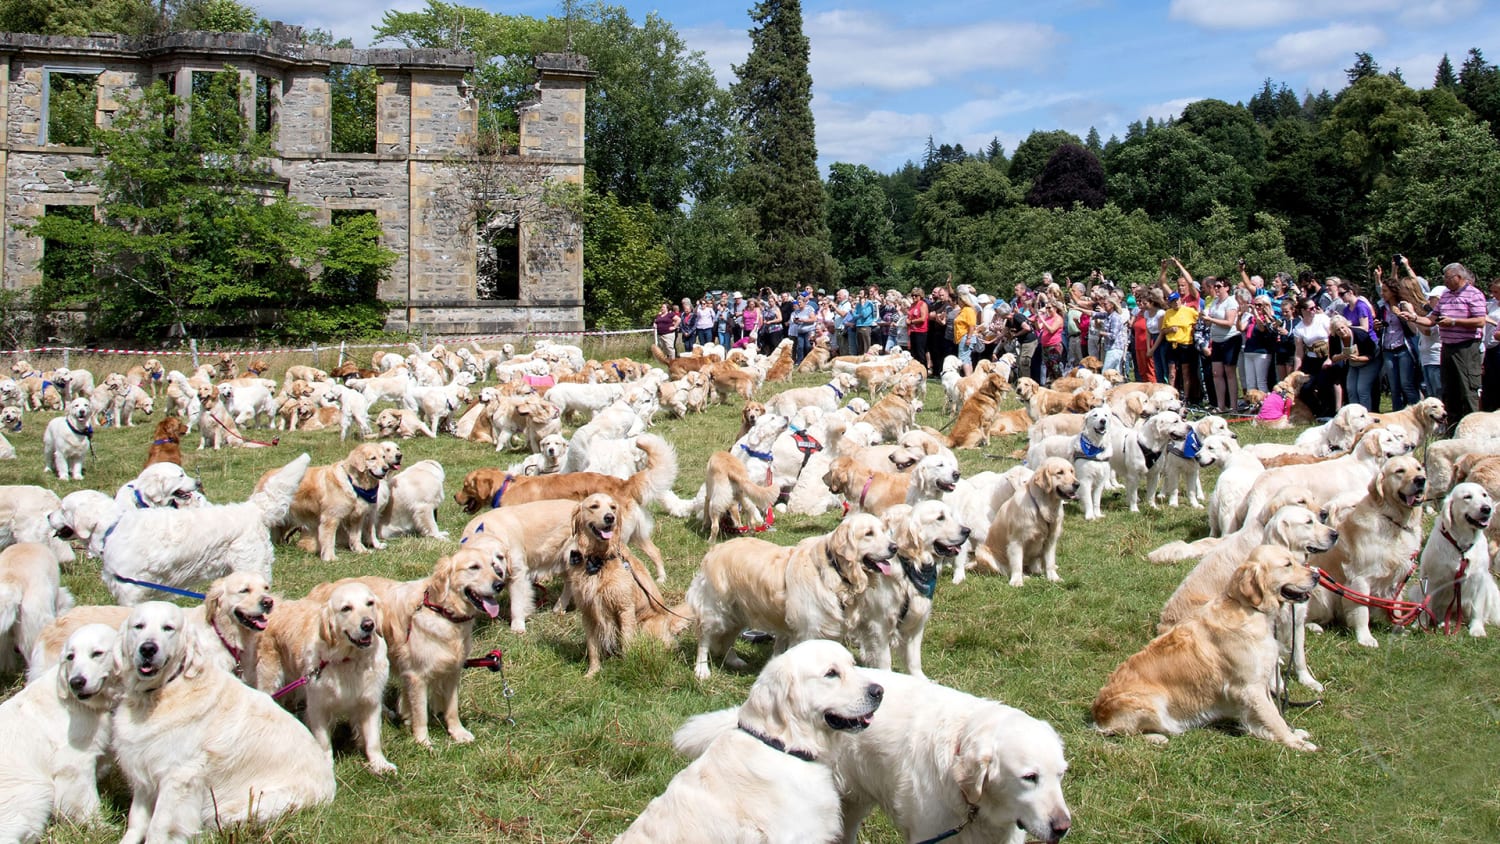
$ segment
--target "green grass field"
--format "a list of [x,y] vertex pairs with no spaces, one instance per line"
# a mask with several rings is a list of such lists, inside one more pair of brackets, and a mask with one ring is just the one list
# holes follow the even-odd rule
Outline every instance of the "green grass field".
[[[1125,512],[1119,497],[1109,497],[1104,520],[1086,524],[1071,507],[1059,556],[1063,584],[1032,578],[1019,590],[990,575],[974,575],[958,587],[942,580],[926,638],[925,667],[933,680],[1014,705],[1055,724],[1066,742],[1071,769],[1064,786],[1075,817],[1070,842],[1500,842],[1500,642],[1378,630],[1379,650],[1365,650],[1340,629],[1309,639],[1311,668],[1328,685],[1320,705],[1288,715],[1322,749],[1310,755],[1227,731],[1205,728],[1156,748],[1141,740],[1103,738],[1088,729],[1088,706],[1110,670],[1150,639],[1157,612],[1187,567],[1149,565],[1143,555],[1161,542],[1203,535],[1206,518],[1197,510]],[[475,650],[504,649],[515,723],[509,724],[499,675],[470,671],[462,688],[463,714],[477,742],[456,747],[436,728],[433,752],[415,745],[405,730],[386,727],[385,751],[401,772],[384,778],[372,776],[347,735],[336,748],[339,795],[334,805],[298,814],[271,828],[229,830],[208,841],[450,841],[563,842],[608,840],[623,829],[685,763],[671,751],[670,734],[687,716],[741,702],[754,677],[719,671],[701,685],[690,673],[695,640],[690,630],[672,650],[644,643],[584,681],[583,638],[577,618],[542,612],[521,638],[499,623],[479,628]],[[399,539],[367,557],[342,552],[332,565],[292,548],[278,548],[275,582],[281,594],[297,598],[317,583],[357,573],[420,578],[451,544],[430,539]],[[261,472],[308,450],[316,463],[332,463],[348,452],[334,433],[286,434],[274,449],[186,452],[186,464],[217,503],[243,500]],[[660,419],[655,430],[676,445],[681,463],[677,493],[692,495],[711,451],[729,446],[738,428],[738,402],[684,420]],[[99,431],[84,485],[111,491],[138,472],[159,413],[144,427]],[[446,467],[449,496],[467,470],[516,462],[520,456],[446,438],[404,442],[407,462],[434,457]],[[669,564],[668,598],[680,598],[708,544],[693,527],[659,513],[655,536]],[[40,439],[47,415],[30,414],[25,431],[10,437],[20,458],[0,465],[0,484],[43,484],[62,494],[81,486],[42,475]],[[117,777],[105,781],[108,828],[54,829],[51,841],[88,842],[118,840],[130,795]],[[65,581],[82,603],[107,601],[95,561],[78,561],[65,572]],[[833,528],[836,514],[816,519],[782,517],[765,537],[784,545]],[[960,455],[965,472],[1009,468],[1016,438]],[[900,841],[878,813],[864,828],[865,842]],[[468,518],[449,500],[438,519],[455,537]],[[759,667],[770,648],[740,644],[740,651]],[[941,427],[947,420],[928,410],[919,421]],[[1246,441],[1265,433],[1241,425]],[[935,384],[928,404],[942,406]],[[821,382],[803,375],[797,386]]]

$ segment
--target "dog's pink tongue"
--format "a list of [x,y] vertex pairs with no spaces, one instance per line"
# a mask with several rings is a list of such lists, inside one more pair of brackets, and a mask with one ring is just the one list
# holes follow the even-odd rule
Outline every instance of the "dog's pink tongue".
[[481,606],[485,613],[492,619],[497,618],[500,610],[498,602],[494,599],[487,597],[481,597]]
[[599,532],[600,537],[605,540],[609,540],[612,539],[614,531],[611,529],[601,529]]
[[885,576],[891,576],[893,569],[888,560],[877,560],[876,565],[881,574]]

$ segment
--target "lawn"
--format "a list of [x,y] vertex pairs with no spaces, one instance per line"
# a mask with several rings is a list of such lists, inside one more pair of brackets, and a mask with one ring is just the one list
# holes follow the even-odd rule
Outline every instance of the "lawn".
[[[1198,510],[1126,512],[1119,497],[1108,497],[1105,519],[1086,524],[1071,507],[1059,555],[1061,585],[1033,577],[1019,590],[988,574],[940,584],[926,638],[925,667],[933,680],[1023,708],[1055,725],[1066,742],[1071,769],[1064,786],[1075,817],[1070,842],[1493,842],[1500,838],[1500,647],[1485,640],[1377,630],[1379,650],[1360,649],[1342,629],[1309,638],[1309,664],[1327,687],[1320,704],[1287,715],[1322,748],[1310,755],[1227,731],[1202,729],[1157,748],[1139,739],[1102,738],[1087,727],[1088,705],[1112,668],[1150,639],[1159,608],[1187,568],[1146,563],[1145,553],[1166,540],[1202,536],[1206,520]],[[457,747],[436,729],[433,752],[414,745],[406,731],[387,727],[385,747],[399,774],[375,778],[347,735],[336,746],[339,797],[330,807],[298,814],[273,828],[235,830],[209,841],[451,841],[563,842],[608,840],[622,830],[684,763],[671,751],[670,734],[689,715],[741,702],[754,677],[719,670],[704,684],[692,678],[693,633],[688,631],[673,650],[642,643],[585,681],[582,636],[577,618],[543,612],[522,637],[495,623],[478,630],[475,650],[504,649],[510,700],[498,675],[470,671],[462,691],[464,718],[478,741]],[[402,538],[365,557],[342,552],[332,565],[291,547],[277,549],[277,590],[293,598],[324,581],[355,574],[421,578],[451,543]],[[272,449],[186,452],[186,464],[215,502],[242,501],[260,473],[308,451],[316,463],[331,463],[348,452],[334,434],[289,433]],[[710,452],[729,446],[738,428],[738,401],[685,420],[661,419],[654,429],[677,447],[681,469],[675,490],[691,496]],[[150,426],[98,432],[85,486],[111,490],[137,473],[152,435]],[[709,543],[691,525],[658,513],[655,539],[667,557],[669,599],[680,598]],[[406,462],[434,457],[447,468],[449,494],[468,470],[518,461],[520,457],[448,438],[405,441]],[[63,494],[78,487],[41,474],[40,441],[45,416],[31,414],[24,432],[10,436],[20,459],[0,464],[0,483],[40,483]],[[130,796],[121,781],[105,782],[108,829],[54,829],[52,841],[117,841]],[[815,519],[780,516],[768,538],[783,545],[832,529],[836,514]],[[1022,437],[960,454],[965,472],[1007,468]],[[95,561],[78,561],[64,573],[80,603],[107,601]],[[878,813],[864,829],[865,842],[897,842],[900,838]],[[450,503],[439,511],[439,524],[456,536],[468,517]],[[770,648],[740,644],[740,651],[759,667]],[[930,410],[919,421],[941,427],[947,420]],[[1245,441],[1266,434],[1246,425],[1237,428]],[[929,404],[942,407],[935,385]],[[801,375],[795,385],[821,383]]]

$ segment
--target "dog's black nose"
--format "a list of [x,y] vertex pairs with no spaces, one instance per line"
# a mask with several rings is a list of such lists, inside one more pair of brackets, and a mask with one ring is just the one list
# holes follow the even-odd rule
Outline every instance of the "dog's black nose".
[[866,695],[869,700],[877,702],[883,700],[884,691],[883,687],[878,684],[872,683],[867,686]]
[[138,651],[141,656],[147,659],[152,659],[159,652],[159,646],[154,642],[148,641],[141,643],[138,647]]
[[1414,480],[1414,484],[1417,490],[1424,490],[1427,482],[1425,477],[1419,477]]
[[972,530],[966,526],[961,528],[961,536],[966,540],[971,536]]
[[68,682],[71,689],[75,692],[81,692],[86,686],[86,678],[79,676],[74,676],[69,678]]
[[368,633],[374,630],[375,626],[375,620],[367,618],[361,622],[360,626],[361,632]]
[[612,513],[606,513],[603,517],[603,522],[607,525],[613,525],[616,520],[616,516]]
[[1070,819],[1064,818],[1064,819],[1052,821],[1050,825],[1051,840],[1055,842],[1061,840],[1070,831],[1071,825]]
[[1491,506],[1486,505],[1481,507],[1479,512],[1482,518],[1487,518],[1492,515],[1493,510]]
[[269,612],[274,606],[274,600],[268,596],[261,598],[259,603],[263,611]]
[[893,542],[888,545],[888,554],[893,555],[897,552],[898,548]]
[[497,596],[504,588],[505,584],[503,580],[498,579],[492,582],[492,589]]

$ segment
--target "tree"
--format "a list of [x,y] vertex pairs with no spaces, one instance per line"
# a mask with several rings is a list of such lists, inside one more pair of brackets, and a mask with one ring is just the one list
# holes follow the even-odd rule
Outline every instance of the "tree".
[[1099,156],[1103,150],[1103,144],[1100,135],[1095,127],[1091,126],[1085,140],[1085,148],[1096,156]]
[[755,289],[758,285],[754,272],[758,256],[756,223],[754,211],[723,195],[695,202],[688,211],[669,217],[667,242],[673,261],[667,272],[665,291],[669,299],[675,301],[685,296],[699,297],[705,289]]
[[1458,88],[1458,79],[1448,55],[1445,52],[1436,70],[1433,86],[1435,88]]
[[1056,150],[1032,185],[1026,196],[1026,203],[1034,207],[1071,208],[1076,202],[1090,209],[1103,208],[1106,198],[1104,169],[1096,156],[1086,148],[1072,144],[1064,144]]
[[146,35],[156,30],[158,19],[157,9],[151,0],[0,0],[0,31],[60,35],[84,36],[92,32],[111,32],[129,35]]
[[1192,132],[1204,140],[1216,151],[1229,154],[1248,174],[1257,175],[1265,164],[1265,144],[1262,130],[1246,107],[1214,99],[1194,101],[1184,108],[1181,119],[1177,125]]
[[255,9],[233,0],[180,0],[167,4],[172,30],[177,31],[250,32],[255,26],[259,17]]
[[[921,173],[913,161],[908,160],[899,170],[882,178],[882,183],[891,212],[892,222],[900,251],[916,250],[920,237],[920,232],[915,222],[915,218]],[[991,158],[990,166],[1003,174],[1004,168],[995,164]]]
[[1500,274],[1500,207],[1493,202],[1494,185],[1500,184],[1500,141],[1471,119],[1417,127],[1407,147],[1396,155],[1387,181],[1373,194],[1369,233],[1381,255],[1399,252],[1431,257],[1434,267],[1461,260],[1483,278]]
[[895,245],[895,234],[888,201],[878,173],[865,165],[835,163],[830,166],[829,178],[826,185],[828,226],[833,257],[839,262],[845,282],[861,282],[886,275]]
[[732,87],[736,110],[742,122],[747,148],[746,162],[735,174],[736,196],[756,210],[762,245],[758,271],[762,283],[783,291],[805,284],[828,284],[834,279],[828,232],[824,219],[823,192],[817,169],[814,121],[810,105],[812,80],[808,70],[809,44],[803,32],[800,0],[762,0],[751,12],[750,50],[745,62],[733,68],[738,80]]
[[605,329],[637,327],[648,323],[663,300],[662,283],[671,258],[657,228],[657,215],[649,205],[623,206],[612,194],[590,194],[585,203],[584,250],[592,258],[584,266],[584,286],[592,324]]
[[1300,102],[1293,91],[1284,83],[1273,89],[1271,78],[1265,78],[1261,90],[1250,99],[1247,109],[1258,124],[1268,128],[1280,120],[1289,119],[1299,119],[1303,116]]
[[[28,230],[56,248],[34,298],[38,307],[67,306],[86,308],[97,332],[110,336],[151,338],[226,329],[300,338],[359,334],[380,329],[388,307],[376,300],[376,287],[396,257],[378,244],[378,229],[368,217],[353,217],[331,228],[314,225],[309,209],[276,192],[274,174],[269,170],[270,138],[247,131],[238,96],[239,74],[228,67],[193,95],[192,119],[186,128],[175,123],[183,104],[159,82],[122,106],[111,127],[94,133],[104,161],[97,171],[75,177],[96,182],[100,198],[99,219],[44,216]],[[258,314],[280,316],[280,322],[269,322]]]
[[1344,71],[1350,85],[1362,80],[1379,74],[1380,68],[1369,52],[1356,52],[1355,57],[1355,63]]
[[1074,208],[1070,210],[1020,207],[1006,211],[996,218],[996,239],[999,245],[990,262],[990,272],[1003,283],[1038,279],[1043,272],[1054,272],[1059,280],[1086,278],[1092,269],[1102,268],[1108,277],[1117,281],[1146,283],[1155,279],[1159,257],[1170,252],[1168,235],[1142,211],[1127,213],[1111,202],[1100,209]]
[[331,151],[337,153],[376,153],[376,120],[377,92],[380,81],[379,73],[375,68],[350,65],[334,65],[328,72],[330,104]]
[[1491,130],[1500,136],[1500,68],[1486,62],[1479,48],[1471,48],[1460,70],[1458,78],[1458,97],[1481,120],[1489,122]]
[[1332,111],[1319,128],[1339,150],[1347,164],[1365,179],[1361,192],[1368,191],[1393,157],[1407,142],[1414,128],[1428,123],[1416,93],[1402,83],[1387,76],[1373,74],[1360,79],[1341,92]]
[[1252,185],[1248,174],[1230,155],[1214,150],[1207,142],[1183,128],[1167,127],[1145,133],[1140,139],[1126,143],[1112,157],[1108,182],[1109,196],[1125,210],[1142,209],[1154,220],[1178,231],[1209,215],[1215,202],[1225,205],[1242,221],[1248,217]]
[[993,137],[986,148],[985,155],[986,160],[991,166],[1004,171],[1008,171],[1009,166],[1009,162],[1005,154],[1003,145],[999,142],[998,137]]
[[1005,175],[981,162],[971,160],[945,167],[929,190],[918,197],[914,221],[921,231],[922,258],[931,266],[934,252],[945,255],[940,262],[974,283],[998,283],[990,258],[1000,246],[1000,229],[997,222],[1004,211],[1020,204],[1020,192]]
[[1012,156],[1008,173],[1011,183],[1026,188],[1039,175],[1046,164],[1059,147],[1065,144],[1072,144],[1082,146],[1083,141],[1071,133],[1060,130],[1052,131],[1034,131],[1018,145]]

